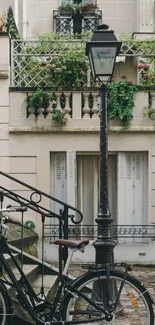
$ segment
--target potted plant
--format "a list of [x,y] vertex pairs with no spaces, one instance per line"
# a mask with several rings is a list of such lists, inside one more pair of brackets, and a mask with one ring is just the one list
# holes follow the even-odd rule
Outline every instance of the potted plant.
[[80,9],[83,14],[91,13],[95,13],[98,8],[97,4],[90,3],[86,3],[82,5],[81,5]]
[[53,122],[54,121],[59,125],[65,125],[67,121],[67,118],[65,117],[66,113],[66,111],[61,109],[62,110],[58,110],[54,109],[52,115]]
[[148,117],[152,119],[153,120],[155,120],[155,108],[149,108],[147,112],[148,113]]
[[7,20],[6,12],[4,10],[0,15],[0,32],[6,32],[6,28]]
[[61,6],[59,8],[59,12],[61,15],[72,14],[74,13],[75,9],[75,5],[69,2],[69,3],[62,2]]
[[49,106],[50,102],[50,96],[45,92],[41,89],[38,88],[35,92],[31,94],[26,97],[26,103],[27,109],[30,113],[32,110],[37,117],[39,110],[43,109],[43,111]]

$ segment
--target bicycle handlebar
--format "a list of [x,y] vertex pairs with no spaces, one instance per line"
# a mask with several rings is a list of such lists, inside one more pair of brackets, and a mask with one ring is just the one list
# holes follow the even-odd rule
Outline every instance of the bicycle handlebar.
[[8,213],[13,212],[26,212],[28,210],[27,207],[23,206],[13,206],[9,205],[5,208],[0,209],[0,213],[5,212],[10,212]]
[[21,225],[21,223],[10,218],[11,217],[5,216],[3,217],[2,218],[2,223],[5,224],[10,223],[14,224],[22,226]]

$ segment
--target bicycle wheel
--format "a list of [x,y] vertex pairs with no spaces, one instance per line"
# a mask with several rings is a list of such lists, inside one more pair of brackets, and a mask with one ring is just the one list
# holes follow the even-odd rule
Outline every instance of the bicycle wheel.
[[11,300],[8,295],[7,291],[3,284],[0,283],[0,325],[9,325],[11,322],[13,314],[13,309],[12,305]]
[[[74,293],[74,297],[71,293],[65,296],[62,316],[63,320],[70,321],[75,323],[79,321],[83,324],[89,322],[96,324],[103,324],[107,323],[121,325],[132,325],[130,324],[139,325],[154,325],[154,314],[151,299],[147,291],[137,279],[127,274],[122,290],[121,289],[124,277],[124,273],[119,271],[110,271],[110,276],[107,280],[106,271],[104,270],[99,270],[96,272],[89,272],[85,275],[72,283],[74,288],[78,289],[79,293]],[[105,318],[105,313],[99,310],[97,306],[109,311]],[[89,301],[85,300],[89,297]]]

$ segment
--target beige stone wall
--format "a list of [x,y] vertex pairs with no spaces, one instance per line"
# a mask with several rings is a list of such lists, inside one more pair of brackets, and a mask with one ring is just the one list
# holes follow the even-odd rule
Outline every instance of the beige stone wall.
[[[62,134],[56,133],[42,133],[44,134],[33,133],[29,134],[25,133],[19,133],[10,134],[10,156],[15,155],[21,157],[36,157],[36,174],[35,178],[30,175],[24,175],[24,171],[27,172],[26,158],[20,159],[18,163],[19,167],[19,170],[22,170],[22,174],[16,174],[20,179],[30,183],[34,186],[36,186],[40,189],[50,194],[50,190],[51,182],[49,177],[50,173],[50,152],[62,152],[72,150],[79,152],[99,152],[99,132],[77,133],[66,132]],[[149,159],[149,191],[148,195],[149,201],[149,223],[155,223],[155,151],[155,132],[147,133],[135,132],[131,132],[127,134],[125,133],[119,134],[117,133],[109,135],[109,152],[132,151],[147,151]],[[47,208],[49,208],[48,203],[46,204]]]
[[14,0],[1,0],[0,3],[0,10],[7,10],[9,6],[12,6],[13,8],[14,4]]
[[[127,33],[131,33],[137,30],[137,6],[135,0],[125,0],[120,2],[119,0],[99,0],[97,1],[99,9],[103,11],[103,22],[109,25],[111,29],[112,29],[118,34],[123,33],[121,32]],[[35,38],[37,34],[41,34],[45,32],[51,32],[53,29],[53,10],[57,9],[59,5],[59,1],[55,0],[47,1],[48,0],[41,1],[43,0],[32,1],[28,0],[27,3],[27,38],[31,37]]]
[[125,62],[122,62],[116,63],[114,72],[114,76],[116,80],[120,80],[122,74],[126,74],[127,78],[133,80],[133,82],[137,82],[137,63],[135,58],[133,58],[125,57]]
[[[0,36],[0,48],[4,50],[0,52],[0,169],[3,169],[9,171],[9,55],[8,57],[9,49],[9,40],[7,36]],[[7,185],[9,185],[9,182],[7,182]],[[3,184],[4,186],[4,181]]]
[[[43,119],[39,125],[36,125],[36,121],[32,120],[29,124],[26,114],[25,101],[24,103],[25,93],[17,92],[9,93],[9,78],[7,78],[9,71],[9,41],[7,36],[0,36],[0,47],[4,49],[0,54],[0,76],[4,78],[0,80],[0,110],[1,114],[0,125],[0,170],[9,174],[21,180],[50,194],[51,190],[50,169],[50,153],[73,150],[77,152],[99,152],[99,119],[82,119],[78,111],[80,105],[78,103],[78,93],[76,93],[76,104],[75,121],[69,121],[70,124],[64,127],[64,131],[56,131],[50,127],[51,120],[48,124],[48,128],[44,132]],[[113,128],[113,132],[109,134],[109,151],[113,152],[126,151],[147,151],[149,160],[149,191],[148,195],[149,199],[149,223],[155,223],[155,133],[154,122],[144,116],[144,108],[148,103],[148,94],[143,92],[136,95],[136,99],[134,113],[134,122],[130,131],[123,132],[119,133],[120,128]],[[13,190],[22,195],[29,197],[30,192],[26,190],[22,191],[21,187],[13,184],[13,182],[5,181],[0,176],[0,184]],[[34,220],[36,224],[36,231],[40,234],[40,220],[36,214],[29,211],[25,216],[25,220],[28,219]],[[42,202],[47,208],[51,208],[47,199]]]
[[[154,32],[154,0],[97,0],[98,6],[101,11],[102,9],[103,17],[103,23],[109,24],[110,28],[114,30],[116,34],[126,33],[141,32]],[[22,8],[23,2],[22,0],[18,0],[19,7],[18,16],[18,24],[19,30],[22,34],[23,24],[26,24],[26,37],[36,39],[38,34],[41,34],[53,31],[53,10],[57,9],[60,3],[60,0],[26,0],[26,21],[23,21],[22,14]],[[7,9],[11,5],[14,9],[15,0],[0,0],[0,9]]]

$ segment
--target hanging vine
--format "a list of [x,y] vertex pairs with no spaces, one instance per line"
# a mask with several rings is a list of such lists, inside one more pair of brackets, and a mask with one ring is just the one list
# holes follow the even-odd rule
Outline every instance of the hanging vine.
[[125,74],[123,74],[120,81],[114,81],[114,78],[107,88],[109,88],[108,101],[108,116],[109,120],[116,119],[118,119],[122,121],[123,128],[128,128],[130,125],[131,120],[133,116],[134,98],[135,93],[140,89],[140,85],[134,84],[132,80],[127,80],[127,78]]

